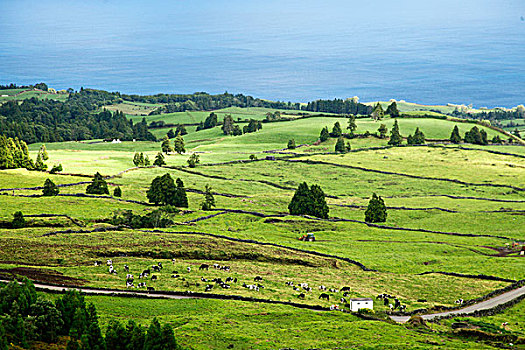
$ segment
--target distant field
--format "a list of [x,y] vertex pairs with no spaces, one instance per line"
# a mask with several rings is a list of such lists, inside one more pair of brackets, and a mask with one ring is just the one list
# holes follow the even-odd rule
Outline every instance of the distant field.
[[[47,92],[38,90],[16,89],[9,89],[5,90],[0,90],[0,103],[13,100],[21,100],[36,97],[40,99],[50,99],[62,101],[66,100],[68,98],[68,94],[54,94]],[[2,96],[6,94],[8,96]]]

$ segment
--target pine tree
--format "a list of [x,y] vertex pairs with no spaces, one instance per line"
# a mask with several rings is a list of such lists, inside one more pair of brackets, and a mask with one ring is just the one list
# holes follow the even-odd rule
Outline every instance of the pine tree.
[[149,327],[147,332],[144,346],[144,350],[164,350],[169,348],[163,348],[162,330],[159,322],[155,317],[151,323]]
[[326,127],[321,130],[321,131],[319,139],[322,143],[323,142],[328,140],[330,135],[327,127]]
[[43,162],[43,157],[41,153],[38,153],[35,163],[34,169],[38,171],[44,171],[47,169],[47,165]]
[[379,136],[382,139],[386,138],[386,137],[388,130],[385,124],[380,124],[380,127],[378,128]]
[[95,306],[90,302],[86,311],[86,320],[87,326],[84,335],[87,339],[87,347],[83,345],[83,349],[98,350],[106,350],[105,343],[98,321],[98,317]]
[[396,101],[393,101],[388,107],[385,114],[390,115],[391,118],[395,118],[399,117],[400,114],[398,109]]
[[114,197],[122,197],[122,191],[120,187],[121,186],[117,186],[114,190],[114,194],[113,192]]
[[494,144],[501,144],[503,142],[500,137],[501,136],[497,135],[493,137],[491,141]]
[[402,138],[399,132],[399,126],[397,120],[398,119],[396,119],[391,131],[391,136],[389,141],[388,142],[389,145],[397,146],[402,144]]
[[339,137],[335,145],[335,152],[338,153],[346,153],[346,148],[345,143],[343,137]]
[[465,133],[465,137],[464,139],[466,143],[476,144],[480,145],[484,145],[488,143],[486,133],[481,133],[477,126],[474,126],[471,130]]
[[171,177],[167,172],[164,176],[159,176],[152,180],[150,187],[146,193],[149,202],[158,205],[173,205],[176,192],[176,188],[175,183]]
[[184,187],[183,181],[179,178],[177,178],[176,183],[176,189],[174,201],[173,205],[177,207],[182,207],[187,208],[188,206],[188,201],[186,191]]
[[225,135],[232,135],[234,130],[234,122],[232,117],[230,116],[232,115],[226,115],[224,118],[223,123],[222,130]]
[[134,165],[138,167],[141,163],[140,162],[140,158],[139,153],[135,153],[133,160]]
[[320,186],[316,185],[312,185],[310,189],[313,201],[313,204],[310,210],[309,214],[313,216],[325,219],[329,218],[328,217],[329,209],[325,199],[325,195],[323,191]]
[[55,196],[59,194],[59,190],[58,188],[52,180],[48,179],[46,179],[46,180],[43,187],[43,196]]
[[186,135],[187,134],[188,134],[184,125],[182,124],[178,124],[176,130],[175,134],[180,134],[182,136]]
[[333,127],[331,136],[336,138],[341,136],[342,134],[342,130],[339,122],[336,122]]
[[176,350],[180,349],[180,348],[176,341],[173,331],[172,326],[167,323],[165,323],[162,327],[161,332],[161,336],[162,350]]
[[410,134],[407,138],[407,144],[412,145],[417,145],[424,144],[425,142],[425,138],[424,134],[420,131],[418,127],[417,127],[413,136],[411,135]]
[[205,187],[204,200],[201,205],[201,209],[207,211],[215,207],[215,200],[213,195],[211,186],[207,185]]
[[[126,346],[125,342],[127,335],[126,328],[123,327],[121,323],[115,320],[110,320],[106,332],[105,337],[105,341],[107,349],[118,350],[126,350]],[[140,349],[142,348],[137,348]]]
[[133,320],[129,320],[126,326],[126,350],[142,350],[144,346],[146,334],[144,329],[140,326],[136,324]]
[[163,152],[158,152],[160,153],[157,153],[155,160],[153,164],[153,165],[157,166],[161,166],[166,165],[165,159],[163,154],[161,153]]
[[13,228],[16,229],[22,228],[26,226],[26,220],[25,220],[22,212],[20,211],[18,211],[13,214],[13,218],[12,223],[11,222]]
[[309,215],[327,219],[329,209],[326,203],[325,195],[321,188],[317,185],[312,185],[310,189],[306,183],[307,182],[303,182],[298,187],[288,207],[289,211],[291,215]]
[[374,108],[371,115],[374,120],[379,120],[383,118],[384,116],[384,111],[380,103],[378,102]]
[[365,212],[365,221],[371,223],[381,222],[385,222],[387,217],[387,211],[386,206],[382,198],[374,193],[372,197],[369,202],[367,209]]
[[183,135],[177,134],[174,141],[174,150],[179,154],[181,154],[185,152],[185,149],[184,140],[182,136]]
[[45,161],[47,161],[49,158],[46,148],[46,147],[43,143],[40,148],[39,153],[42,154],[42,159]]
[[176,135],[173,130],[174,129],[170,129],[167,134],[167,137],[170,139],[174,138]]
[[355,115],[351,114],[349,117],[347,129],[351,130],[350,131],[350,135],[353,136],[355,131],[357,128],[356,119]]
[[295,141],[294,139],[290,139],[288,142],[287,148],[290,149],[295,149],[296,147]]
[[452,132],[450,137],[450,141],[453,143],[458,144],[462,141],[462,139],[459,133],[459,130],[457,125],[455,125]]
[[233,127],[232,134],[234,136],[241,136],[243,133],[239,126],[240,125],[235,124]]
[[97,172],[94,176],[94,177],[91,183],[87,186],[86,190],[86,194],[109,194],[109,190],[106,182],[100,173]]

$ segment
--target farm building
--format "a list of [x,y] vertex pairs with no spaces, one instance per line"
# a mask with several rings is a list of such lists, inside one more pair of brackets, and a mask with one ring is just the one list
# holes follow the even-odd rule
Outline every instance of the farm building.
[[373,300],[370,298],[353,298],[349,300],[350,306],[350,308],[352,312],[356,312],[360,309],[366,308],[369,309],[373,310]]

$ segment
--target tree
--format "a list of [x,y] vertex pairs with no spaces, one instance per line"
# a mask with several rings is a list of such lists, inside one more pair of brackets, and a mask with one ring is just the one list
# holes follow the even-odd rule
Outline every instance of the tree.
[[295,149],[296,147],[295,141],[294,139],[290,139],[288,142],[287,147],[289,149]]
[[466,143],[484,145],[488,144],[487,135],[485,131],[483,130],[480,131],[478,127],[474,126],[471,130],[466,132],[465,134],[465,138],[464,139]]
[[387,211],[386,206],[382,198],[374,193],[369,202],[367,209],[365,212],[365,221],[371,223],[381,222],[385,222],[387,217]]
[[412,145],[417,145],[424,144],[425,142],[425,137],[423,133],[423,132],[420,131],[418,127],[417,127],[413,136],[411,135],[410,134],[407,138],[407,144]]
[[497,135],[493,137],[491,141],[494,144],[499,144],[503,143],[503,142],[500,137],[501,136]]
[[140,158],[140,157],[139,153],[135,153],[133,160],[134,165],[137,166],[137,167],[142,165]]
[[167,136],[170,139],[174,138],[176,135],[173,130],[174,129],[170,129],[167,133],[166,137]]
[[29,315],[33,318],[34,334],[37,339],[49,343],[55,343],[58,338],[58,330],[63,326],[62,316],[55,306],[51,301],[43,299],[37,299],[37,301],[31,305]]
[[390,139],[388,142],[389,145],[397,146],[402,144],[402,138],[399,131],[399,126],[397,120],[398,119],[396,119],[391,131],[391,134]]
[[144,161],[143,165],[145,166],[149,166],[151,163],[149,158],[148,155],[145,155],[144,157]]
[[18,211],[13,214],[13,218],[12,223],[11,222],[13,228],[16,229],[22,228],[26,226],[26,221],[21,211]]
[[149,327],[147,332],[144,346],[144,350],[160,350],[169,349],[163,347],[161,326],[157,318],[154,318],[151,323]]
[[379,136],[382,139],[386,138],[386,133],[387,135],[388,130],[385,124],[380,124],[380,127],[378,128]]
[[47,169],[47,165],[43,162],[43,157],[41,153],[39,152],[36,159],[34,169],[40,171],[44,171]]
[[186,191],[184,187],[183,181],[179,178],[177,178],[176,181],[176,189],[175,196],[173,204],[177,207],[182,207],[187,208],[188,206],[188,201]]
[[169,138],[166,136],[163,140],[161,146],[162,153],[163,152],[167,154],[174,151],[171,145],[170,144]]
[[117,186],[114,190],[114,197],[122,197],[122,191],[120,187],[121,186]]
[[207,211],[215,207],[215,200],[213,195],[211,186],[207,185],[205,187],[204,200],[201,205],[201,209]]
[[322,143],[323,142],[329,139],[330,135],[327,127],[326,127],[321,130],[321,131],[319,139]]
[[458,127],[459,126],[455,125],[452,132],[450,137],[450,141],[455,144],[459,144],[462,140],[461,136],[460,136]]
[[351,114],[349,117],[347,129],[351,130],[350,131],[350,135],[353,136],[355,131],[357,128],[356,119],[355,115]]
[[58,188],[52,180],[48,179],[46,179],[46,180],[43,187],[43,196],[55,196],[59,194],[59,190]]
[[[119,350],[126,350],[127,348],[125,342],[127,339],[127,335],[126,328],[123,327],[121,323],[113,319],[109,323],[106,332],[105,340],[106,344],[108,350],[110,349]],[[141,350],[141,347],[137,348]]]
[[61,172],[63,169],[62,165],[60,164],[56,165],[54,165],[50,171],[50,174],[56,174],[57,172]]
[[225,135],[232,135],[233,133],[234,125],[234,121],[231,115],[226,115],[224,118],[223,123],[222,130]]
[[514,131],[513,130],[513,135],[519,138],[521,138],[521,136],[519,131],[516,127]]
[[389,115],[391,116],[389,117],[395,118],[399,117],[400,114],[398,109],[396,101],[394,101],[387,107],[386,114]]
[[371,114],[371,117],[375,120],[379,120],[383,118],[384,116],[384,111],[380,103],[378,102],[374,108]]
[[182,124],[178,124],[176,128],[176,132],[174,133],[179,134],[182,136],[186,135],[187,134],[189,133],[186,130],[185,126]]
[[239,136],[243,134],[242,130],[240,129],[239,125],[235,124],[233,127],[232,135],[235,136]]
[[42,144],[40,149],[39,152],[41,155],[42,153],[42,159],[45,161],[47,161],[49,158],[45,145],[46,144]]
[[185,152],[185,149],[184,140],[181,134],[177,134],[174,141],[174,150],[179,154],[181,154]]
[[331,136],[336,138],[341,136],[342,134],[342,130],[339,122],[335,122],[333,127]]
[[189,167],[191,168],[195,168],[196,166],[196,164],[200,163],[199,155],[195,153],[192,153],[190,157],[188,158],[187,162]]
[[146,193],[149,202],[158,205],[173,205],[176,191],[175,183],[171,177],[167,172],[164,176],[159,176],[152,180],[150,187]]
[[107,183],[99,172],[97,172],[94,176],[94,177],[91,183],[87,186],[86,190],[86,194],[109,194]]
[[162,326],[161,333],[161,342],[162,346],[159,350],[176,350],[180,349],[180,347],[177,343],[171,325],[167,323],[166,323]]
[[288,207],[289,211],[291,215],[310,215],[322,218],[327,218],[329,209],[326,203],[325,195],[321,188],[317,185],[312,185],[310,189],[305,181],[298,186],[298,187]]
[[346,153],[346,148],[345,143],[343,137],[339,137],[335,145],[335,152],[338,153]]
[[158,152],[154,161],[153,165],[157,166],[161,166],[166,165],[165,159],[163,154],[161,153],[163,152]]

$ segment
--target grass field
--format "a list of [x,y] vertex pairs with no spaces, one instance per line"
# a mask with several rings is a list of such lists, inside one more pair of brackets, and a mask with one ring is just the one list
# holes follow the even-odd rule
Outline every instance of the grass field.
[[[168,167],[136,168],[109,180],[109,188],[122,187],[122,202],[115,198],[31,197],[42,190],[11,190],[0,196],[0,222],[7,224],[15,211],[22,210],[24,214],[65,214],[81,221],[82,228],[67,218],[28,218],[28,227],[16,230],[0,228],[0,270],[32,275],[36,279],[58,281],[66,277],[85,286],[125,289],[124,263],[134,275],[161,261],[165,266],[157,281],[147,281],[159,291],[205,291],[204,279],[235,277],[239,281],[229,289],[213,288],[213,293],[286,301],[325,306],[340,304],[341,292],[332,292],[330,301],[319,300],[319,285],[334,288],[349,287],[348,297],[372,297],[382,292],[396,295],[409,310],[454,305],[457,298],[474,299],[524,278],[524,257],[508,247],[514,242],[524,242],[525,206],[525,154],[523,146],[432,145],[375,149],[369,147],[386,146],[387,140],[373,137],[350,139],[353,151],[343,155],[333,154],[335,139],[315,145],[321,129],[338,121],[346,129],[347,119],[334,117],[314,118],[265,124],[259,132],[233,137],[223,135],[219,127],[197,132],[190,128],[185,136],[186,154],[166,156]],[[351,314],[314,312],[285,306],[218,300],[144,300],[102,297],[89,297],[97,306],[104,326],[113,317],[121,320],[134,319],[145,324],[155,316],[172,324],[181,343],[196,348],[286,348],[428,348],[439,345],[445,348],[481,348],[495,345],[458,337],[446,321],[423,329],[363,319]],[[94,141],[47,144],[49,166],[60,163],[70,176],[18,170],[0,170],[0,189],[41,186],[48,177],[58,184],[71,184],[91,179],[79,175],[113,175],[134,167],[132,159],[135,152],[144,152],[152,161],[160,148],[160,142],[107,143]],[[113,229],[107,221],[116,211],[131,210],[142,215],[157,208],[129,201],[147,202],[146,192],[153,178],[167,173],[183,180],[188,191],[189,209],[166,215],[176,223],[172,227],[156,230]],[[331,221],[285,215],[295,188],[303,181],[319,184],[327,195]],[[463,134],[473,125],[429,118],[405,118],[398,120],[403,137],[419,127],[429,139],[447,139],[456,123]],[[384,227],[368,227],[363,221],[368,200],[374,192],[384,197],[389,212]],[[523,302],[499,315],[482,318],[483,322],[496,324],[505,318],[513,321],[512,334],[522,334]],[[204,195],[198,193],[209,183],[215,193],[217,211],[205,212],[199,208]],[[268,151],[284,148],[290,138],[306,146],[276,154],[277,160],[265,160]],[[492,275],[509,281],[447,276],[430,271]],[[284,282],[307,282],[314,289],[298,300],[298,293]],[[358,119],[357,133],[375,132],[380,124],[367,119]],[[209,112],[189,115],[184,113],[165,122],[191,122],[205,118]],[[93,261],[112,258],[119,275],[110,275],[105,267],[95,267]],[[60,188],[62,195],[84,194],[86,183]],[[237,116],[264,118],[265,109],[238,110]],[[252,284],[255,276],[262,276],[264,288],[257,292],[242,287],[242,283]],[[231,266],[231,272],[216,270],[198,271],[202,263]],[[198,152],[201,162],[194,170],[186,167],[189,153]],[[302,242],[296,238],[308,232],[315,232],[316,242]],[[376,301],[375,312],[383,316],[389,307]],[[352,259],[375,271],[367,271],[339,257]],[[248,159],[253,153],[260,161],[217,163]],[[304,250],[337,256],[325,257],[292,249]],[[31,156],[35,157],[40,145],[30,145]],[[168,129],[154,129],[158,138]],[[382,120],[390,130],[393,120]],[[190,221],[213,214],[218,215],[198,221]],[[252,241],[284,246],[259,245]],[[490,139],[496,132],[487,128]],[[231,239],[252,240],[249,244]],[[106,232],[92,232],[105,227]],[[232,108],[220,115],[235,112]],[[224,212],[220,209],[246,212]]]
[[31,98],[36,97],[39,99],[51,99],[60,101],[64,101],[68,98],[68,94],[56,94],[50,93],[46,91],[35,90],[19,89],[8,89],[6,90],[0,90],[0,104],[7,101],[18,100],[22,100]]

